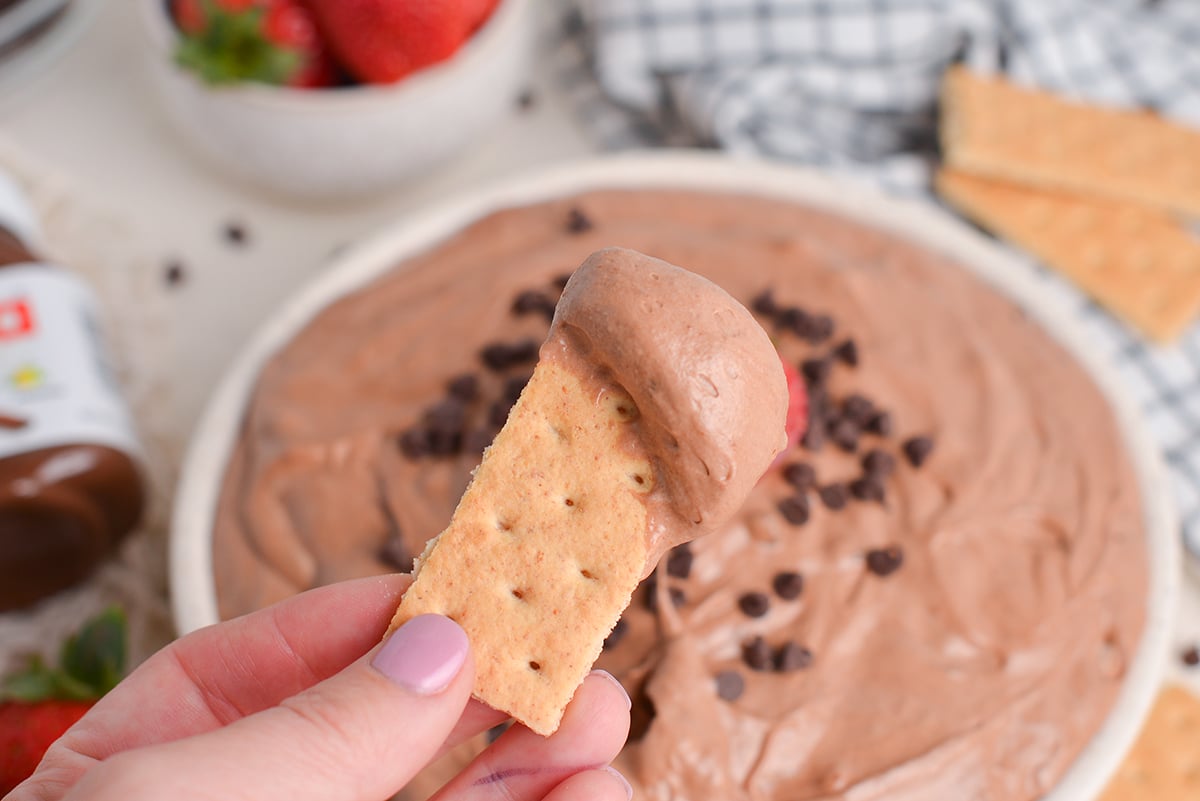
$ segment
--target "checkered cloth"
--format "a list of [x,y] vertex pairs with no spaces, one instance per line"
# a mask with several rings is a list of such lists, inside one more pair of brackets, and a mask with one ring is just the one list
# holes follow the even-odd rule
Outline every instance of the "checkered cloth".
[[[852,176],[904,194],[925,193],[936,154],[936,100],[940,77],[947,66],[959,61],[981,71],[1002,71],[1018,81],[1097,103],[1147,108],[1200,127],[1200,7],[1195,0],[707,0],[578,0],[565,13],[557,61],[561,77],[586,127],[608,149],[665,145],[701,145],[801,163]],[[1193,326],[1175,346],[1151,347],[1056,275],[1033,264],[1047,292],[1062,296],[1116,367],[1141,406],[1171,469],[1188,546],[1200,560],[1200,325]]]

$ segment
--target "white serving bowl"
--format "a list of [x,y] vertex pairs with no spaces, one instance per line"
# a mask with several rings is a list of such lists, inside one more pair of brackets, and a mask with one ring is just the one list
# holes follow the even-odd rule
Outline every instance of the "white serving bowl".
[[148,72],[164,110],[180,135],[206,158],[233,175],[282,194],[313,199],[343,198],[382,190],[432,169],[486,134],[489,126],[511,107],[526,80],[532,54],[533,24],[530,0],[502,0],[489,19],[455,55],[390,85],[369,85],[313,90],[250,83],[213,88],[174,62],[178,34],[162,0],[141,0],[142,25],[147,41]]
[[351,292],[492,211],[600,188],[673,188],[760,195],[800,202],[891,232],[949,257],[1018,303],[1086,368],[1110,401],[1138,478],[1144,508],[1150,586],[1144,635],[1130,663],[1124,686],[1105,723],[1046,801],[1093,801],[1134,739],[1158,689],[1168,655],[1181,574],[1177,523],[1162,460],[1113,370],[1097,356],[1072,314],[1042,290],[1027,265],[990,241],[930,205],[893,199],[853,184],[797,168],[690,153],[668,152],[599,159],[558,168],[468,194],[400,222],[343,255],[341,261],[300,291],[265,323],[238,357],[211,400],[195,434],[184,463],[171,534],[170,575],[175,622],[181,634],[219,620],[212,568],[212,530],[226,464],[241,430],[242,414],[263,364],[332,301]]

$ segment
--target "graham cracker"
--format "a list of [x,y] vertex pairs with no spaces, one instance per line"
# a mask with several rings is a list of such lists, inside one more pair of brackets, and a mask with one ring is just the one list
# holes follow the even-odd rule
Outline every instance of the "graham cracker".
[[479,466],[447,529],[429,543],[414,568],[415,581],[403,598],[390,628],[426,612],[447,615],[463,626],[474,648],[476,665],[475,696],[509,715],[544,736],[556,730],[566,705],[587,674],[641,578],[648,553],[648,516],[644,497],[655,485],[655,472],[629,425],[638,416],[635,404],[620,388],[560,363],[543,359]]
[[1103,794],[1098,801],[1196,801],[1200,796],[1200,699],[1178,686],[1167,686],[1161,693],[1139,738]]
[[1072,102],[1052,94],[1021,87],[1002,79],[977,75],[964,67],[950,69],[943,84],[941,139],[946,163],[955,169],[1050,189],[1074,190],[1085,194],[1143,204],[1188,216],[1200,217],[1200,132],[1169,121],[1152,112],[1106,108]]
[[936,188],[945,199],[985,227],[1015,243],[1073,280],[1104,306],[1156,340],[1165,341],[1176,337],[1200,312],[1200,240],[1166,213],[1147,207],[1030,188],[945,169],[937,175]]

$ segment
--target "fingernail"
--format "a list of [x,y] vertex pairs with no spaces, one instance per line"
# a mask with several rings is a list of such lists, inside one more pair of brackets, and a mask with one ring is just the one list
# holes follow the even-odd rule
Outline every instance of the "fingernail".
[[633,788],[625,777],[618,771],[610,765],[602,769],[611,775],[621,783],[626,791],[626,798],[630,801],[632,801],[633,795]]
[[622,684],[610,673],[601,669],[596,669],[590,672],[595,675],[605,678],[619,689],[624,697],[627,708],[631,710],[632,704],[630,697]]
[[373,658],[372,666],[399,686],[419,695],[433,695],[445,690],[463,667],[469,650],[468,638],[462,628],[452,620],[441,615],[428,614],[415,617],[396,630],[386,641]]

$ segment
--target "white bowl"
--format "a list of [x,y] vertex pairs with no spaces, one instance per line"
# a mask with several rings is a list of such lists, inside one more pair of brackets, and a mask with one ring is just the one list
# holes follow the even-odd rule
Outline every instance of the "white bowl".
[[1043,292],[1026,264],[932,206],[895,199],[806,170],[700,154],[670,152],[599,159],[554,169],[463,196],[398,223],[345,255],[339,263],[303,289],[267,321],[241,353],[208,405],[185,459],[171,533],[170,574],[175,621],[181,634],[219,620],[212,571],[212,529],[226,464],[241,428],[243,411],[262,365],[324,307],[490,212],[592,189],[667,187],[760,195],[796,201],[883,229],[946,255],[1016,301],[1084,366],[1109,399],[1139,481],[1144,510],[1150,573],[1145,629],[1123,687],[1106,722],[1046,801],[1093,801],[1135,737],[1157,691],[1167,658],[1180,581],[1178,528],[1162,462],[1137,413],[1110,366],[1101,361],[1069,311]]
[[245,180],[284,194],[315,199],[345,197],[381,190],[427,171],[466,148],[510,107],[527,77],[533,43],[530,0],[501,0],[491,17],[454,56],[391,85],[368,85],[319,90],[278,87],[252,83],[213,88],[173,61],[178,34],[162,0],[141,0],[143,27],[148,39],[148,71],[166,113],[182,137],[216,165]]

